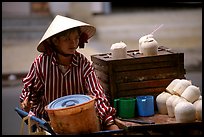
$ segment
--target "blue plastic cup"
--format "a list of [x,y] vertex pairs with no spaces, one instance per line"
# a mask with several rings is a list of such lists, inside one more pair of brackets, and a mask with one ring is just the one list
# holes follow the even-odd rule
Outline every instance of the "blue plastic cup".
[[150,116],[154,115],[154,96],[150,95],[146,95],[144,96],[137,96],[136,98],[138,113],[139,116]]

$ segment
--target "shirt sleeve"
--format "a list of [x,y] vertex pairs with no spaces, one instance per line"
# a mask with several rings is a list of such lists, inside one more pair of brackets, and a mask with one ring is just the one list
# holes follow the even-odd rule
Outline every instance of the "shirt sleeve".
[[20,102],[22,102],[26,99],[28,98],[28,100],[33,102],[33,106],[31,112],[32,110],[35,114],[35,106],[38,104],[40,97],[39,97],[42,86],[43,85],[39,77],[39,75],[37,71],[36,63],[35,60],[32,64],[30,69],[26,77],[24,79],[23,77],[22,84],[23,82],[23,87],[22,91],[20,95]]
[[95,73],[93,66],[92,67],[90,63],[88,66],[87,72],[87,76],[86,74],[85,80],[87,84],[87,86],[92,95],[96,97],[96,109],[98,113],[98,115],[101,121],[104,126],[110,125],[114,123],[114,119],[116,112],[115,108],[111,107],[111,106],[100,83]]
[[24,77],[22,81],[23,83],[23,87],[20,97],[20,102],[23,102],[25,99],[30,97],[31,95],[31,90],[33,85],[32,84],[34,80],[36,75],[34,66],[34,62],[31,66],[31,67],[26,77],[25,78]]

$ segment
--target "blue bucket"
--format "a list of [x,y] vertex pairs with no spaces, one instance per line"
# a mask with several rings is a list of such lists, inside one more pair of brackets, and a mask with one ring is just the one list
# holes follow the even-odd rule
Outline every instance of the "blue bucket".
[[138,113],[139,116],[150,116],[154,115],[154,96],[150,95],[146,95],[144,96],[137,96],[136,98]]

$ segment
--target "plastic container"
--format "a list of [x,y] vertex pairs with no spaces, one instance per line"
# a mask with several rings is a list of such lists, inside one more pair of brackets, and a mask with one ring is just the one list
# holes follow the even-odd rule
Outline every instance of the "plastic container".
[[150,116],[154,115],[154,96],[150,95],[147,95],[143,96],[137,96],[136,98],[138,111],[138,115],[141,116]]
[[95,132],[100,131],[100,126],[96,112],[94,102],[95,104],[95,98],[90,96],[82,95],[68,95],[70,96],[65,96],[57,99],[52,102],[45,107],[45,109],[48,113],[48,115],[50,119],[51,126],[52,126],[54,131],[58,134],[79,134]]
[[115,104],[114,106],[118,112],[117,113],[119,117],[124,118],[134,118],[135,116],[135,107],[136,99],[134,98],[129,97],[125,97],[123,98],[115,99],[114,104]]

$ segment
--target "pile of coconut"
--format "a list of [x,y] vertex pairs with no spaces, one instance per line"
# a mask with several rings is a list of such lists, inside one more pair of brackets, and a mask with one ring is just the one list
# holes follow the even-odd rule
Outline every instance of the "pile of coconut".
[[166,87],[166,91],[164,91],[157,96],[156,99],[157,106],[158,110],[158,113],[163,114],[165,114],[172,118],[175,117],[176,121],[179,122],[183,123],[188,122],[195,122],[196,120],[201,121],[202,121],[202,97],[200,89],[197,86],[193,85],[191,81],[186,79],[175,79]]

